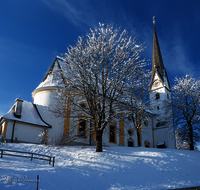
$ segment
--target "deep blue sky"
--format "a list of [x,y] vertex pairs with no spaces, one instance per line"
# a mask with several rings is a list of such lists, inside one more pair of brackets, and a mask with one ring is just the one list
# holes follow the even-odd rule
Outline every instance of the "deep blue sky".
[[57,55],[59,55],[65,51],[67,46],[72,45],[77,41],[78,36],[82,36],[92,28],[98,26],[98,22],[105,23],[112,23],[135,34],[140,42],[145,42],[146,49],[144,55],[151,62],[152,54],[153,28],[152,17],[155,16],[157,32],[164,63],[166,67],[171,85],[175,77],[191,73],[197,78],[199,77],[200,63],[199,49],[200,39],[200,0],[117,0],[6,0],[0,2],[0,58],[1,66],[0,79],[1,83],[0,100],[0,115],[5,114],[14,103],[15,99],[20,97],[25,100],[32,102],[31,93],[40,83]]

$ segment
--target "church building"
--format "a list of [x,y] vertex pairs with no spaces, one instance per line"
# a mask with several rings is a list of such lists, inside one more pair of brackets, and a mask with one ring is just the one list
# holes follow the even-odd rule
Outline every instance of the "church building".
[[[62,65],[63,59],[57,56],[52,65],[45,76],[43,80],[39,85],[32,93],[33,103],[20,99],[16,99],[14,104],[8,112],[0,117],[0,136],[1,140],[6,140],[6,142],[17,142],[40,143],[57,143],[60,139],[64,139],[68,137],[73,124],[72,121],[70,106],[66,104],[68,108],[65,114],[68,117],[56,117],[52,111],[49,108],[56,103],[56,90],[65,85],[65,79],[61,72],[59,76],[54,74],[59,70],[62,69]],[[140,143],[138,143],[137,134],[132,122],[127,120],[126,122],[121,119],[111,122],[103,135],[103,145],[110,146],[122,146],[135,147],[139,146],[155,148],[175,148],[175,137],[174,130],[172,109],[171,90],[166,69],[163,62],[155,26],[155,22],[154,22],[153,45],[152,67],[151,78],[149,89],[150,99],[150,103],[153,110],[149,111],[147,120],[145,121],[144,125],[145,130],[140,130]],[[90,127],[90,123],[79,117],[77,127],[77,138],[68,144],[75,145],[84,145],[95,144],[95,134],[88,134],[86,129]],[[87,107],[87,103],[83,100],[78,103],[82,108]],[[116,132],[120,129],[120,133]]]

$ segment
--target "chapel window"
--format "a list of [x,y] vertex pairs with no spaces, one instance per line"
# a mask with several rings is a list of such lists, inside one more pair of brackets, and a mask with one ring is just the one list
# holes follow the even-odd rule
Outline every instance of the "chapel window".
[[79,119],[79,136],[81,137],[85,137],[86,133],[86,120],[82,119]]
[[116,137],[115,126],[114,125],[110,125],[110,135],[109,133],[110,139],[111,144],[112,143],[116,143],[116,139],[115,141]]

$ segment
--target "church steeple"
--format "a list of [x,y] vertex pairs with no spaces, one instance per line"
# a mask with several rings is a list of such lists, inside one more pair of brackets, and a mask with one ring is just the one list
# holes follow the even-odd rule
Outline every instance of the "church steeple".
[[153,85],[155,73],[157,73],[161,80],[163,84],[164,86],[166,81],[167,82],[169,87],[169,84],[168,79],[165,67],[163,63],[162,55],[161,53],[159,44],[157,35],[156,30],[155,24],[155,20],[153,20],[154,29],[153,38],[153,47],[152,64],[152,68],[151,81],[151,85]]
[[171,92],[169,83],[165,66],[164,65],[160,48],[156,31],[155,23],[155,19],[153,22],[154,29],[153,36],[153,46],[152,65],[151,82],[149,92],[150,104],[153,112],[155,113],[153,128],[153,139],[154,147],[156,147],[160,141],[165,142],[165,147],[171,148],[175,148],[175,138],[174,133],[173,118],[172,105]]

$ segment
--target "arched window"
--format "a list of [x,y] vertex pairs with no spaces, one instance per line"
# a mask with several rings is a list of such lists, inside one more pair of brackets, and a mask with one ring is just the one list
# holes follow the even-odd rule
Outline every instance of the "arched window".
[[147,127],[149,124],[147,119],[145,120],[144,121],[144,125]]
[[86,108],[87,106],[85,102],[82,102],[79,104],[81,108]]
[[78,132],[80,137],[86,137],[86,127],[87,123],[85,119],[81,118],[80,120],[79,118],[79,128]]
[[162,127],[166,126],[167,122],[165,121],[161,121],[157,123],[156,126],[157,127]]
[[117,143],[116,140],[116,123],[115,122],[111,122],[109,126],[109,142],[112,143]]

